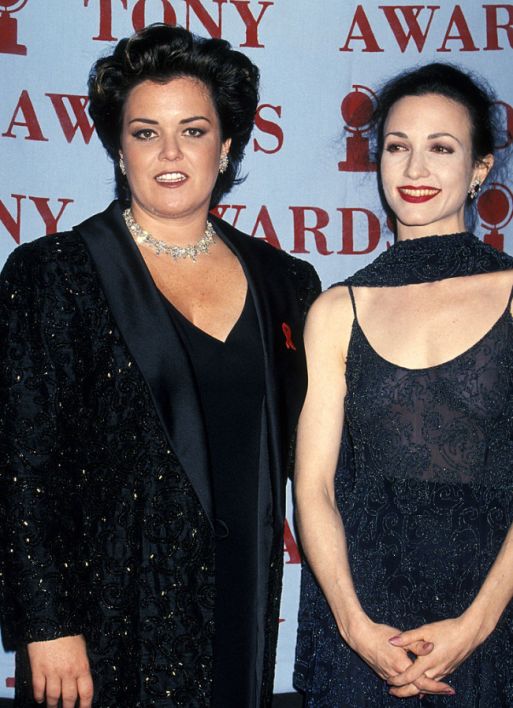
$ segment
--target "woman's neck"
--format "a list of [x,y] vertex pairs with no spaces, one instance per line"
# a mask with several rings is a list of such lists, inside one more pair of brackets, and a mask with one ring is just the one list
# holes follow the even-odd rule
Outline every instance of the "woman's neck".
[[435,235],[438,236],[452,235],[458,233],[462,233],[467,231],[465,224],[464,212],[454,214],[449,218],[417,226],[407,225],[397,221],[397,241],[403,241],[431,236]]

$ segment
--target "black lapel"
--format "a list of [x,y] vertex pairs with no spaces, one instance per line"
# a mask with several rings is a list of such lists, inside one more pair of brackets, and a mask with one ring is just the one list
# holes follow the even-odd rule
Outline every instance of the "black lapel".
[[164,430],[170,443],[191,483],[210,522],[213,527],[213,507],[205,431],[194,378],[189,360],[160,295],[137,247],[126,228],[119,203],[113,202],[105,212],[92,217],[75,227],[85,242],[96,266],[106,297],[121,333],[148,386]]

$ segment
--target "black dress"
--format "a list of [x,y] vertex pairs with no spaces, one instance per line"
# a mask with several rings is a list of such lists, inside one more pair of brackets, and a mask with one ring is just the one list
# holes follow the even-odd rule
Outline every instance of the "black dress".
[[242,313],[224,343],[194,325],[168,302],[168,309],[188,351],[195,375],[205,420],[210,457],[216,524],[216,548],[214,666],[212,706],[216,708],[251,708],[259,703],[257,684],[257,543],[258,535],[257,510],[261,415],[265,386],[263,354],[257,319],[252,298],[248,291]]
[[[349,561],[359,601],[372,620],[404,630],[459,615],[470,605],[487,575],[513,520],[513,323],[510,311],[511,297],[505,311],[489,331],[467,351],[440,365],[414,370],[398,366],[381,357],[371,346],[359,324],[356,309],[347,358],[344,443],[336,474],[336,495],[347,538]],[[506,708],[513,705],[513,609],[510,603],[492,635],[446,680],[456,689],[456,696],[397,699],[389,695],[386,683],[341,639],[330,610],[310,571],[305,567],[303,574],[295,685],[306,693],[306,705],[313,708],[344,708],[396,706],[445,706],[453,708]]]

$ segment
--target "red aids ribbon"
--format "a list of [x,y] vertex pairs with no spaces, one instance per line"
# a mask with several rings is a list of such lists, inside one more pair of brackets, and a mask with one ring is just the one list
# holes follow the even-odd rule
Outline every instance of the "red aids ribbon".
[[290,326],[285,322],[283,323],[282,324],[282,330],[285,336],[286,342],[285,342],[287,350],[288,349],[290,349],[296,351],[296,347],[293,342],[292,338],[292,334]]

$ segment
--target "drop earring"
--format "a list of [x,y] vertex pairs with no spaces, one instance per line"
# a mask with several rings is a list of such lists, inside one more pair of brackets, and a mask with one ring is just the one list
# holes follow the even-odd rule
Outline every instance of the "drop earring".
[[123,176],[126,176],[126,170],[123,157],[121,154],[119,162],[119,167],[121,172]]
[[226,171],[228,167],[229,162],[228,157],[226,153],[222,153],[220,158],[219,167],[219,173],[223,175]]
[[471,200],[475,199],[479,192],[481,188],[481,182],[477,179],[472,182],[472,183],[469,190],[468,191],[468,195]]

